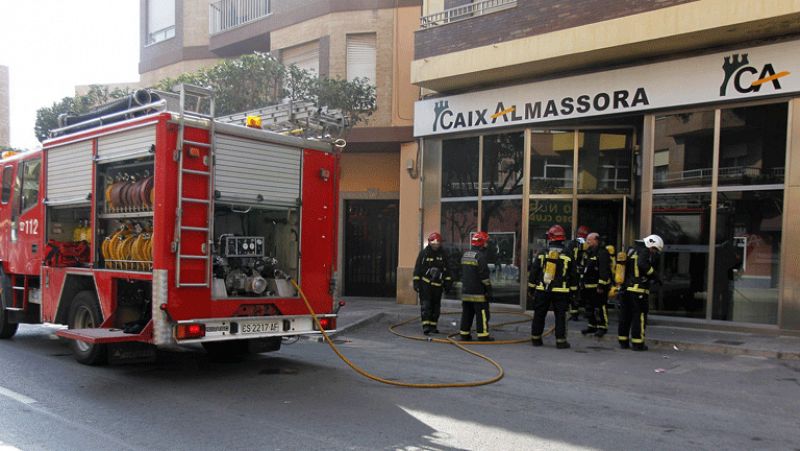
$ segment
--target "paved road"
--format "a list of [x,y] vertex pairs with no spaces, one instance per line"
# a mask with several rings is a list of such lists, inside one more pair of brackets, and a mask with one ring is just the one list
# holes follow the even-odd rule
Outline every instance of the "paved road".
[[[200,351],[160,355],[159,363],[90,368],[74,362],[67,347],[52,337],[53,329],[46,326],[22,326],[13,341],[0,341],[0,446],[27,450],[158,449],[303,449],[493,450],[554,449],[800,449],[800,362],[714,355],[681,351],[637,353],[616,349],[610,339],[574,342],[571,351],[556,351],[551,344],[538,350],[526,345],[491,346],[478,348],[505,366],[506,377],[494,385],[465,389],[420,390],[391,387],[364,379],[347,368],[324,344],[304,339],[277,352],[229,362],[213,362]],[[494,368],[447,345],[405,340],[387,333],[386,324],[375,324],[337,338],[344,353],[376,374],[416,382],[466,381],[492,377]]]

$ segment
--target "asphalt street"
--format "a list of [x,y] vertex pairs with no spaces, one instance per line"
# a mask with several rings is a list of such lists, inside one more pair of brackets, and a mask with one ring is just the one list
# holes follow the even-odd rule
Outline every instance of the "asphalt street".
[[[53,336],[53,327],[23,325],[14,339],[0,342],[0,449],[45,450],[125,450],[234,449],[307,450],[311,449],[406,450],[651,449],[800,449],[800,362],[748,356],[729,356],[677,350],[640,353],[618,349],[611,338],[574,340],[571,350],[555,350],[551,336],[543,349],[524,344],[474,347],[503,365],[506,375],[500,382],[479,388],[411,389],[384,385],[359,376],[337,358],[325,343],[303,339],[276,352],[222,362],[210,360],[201,350],[161,354],[157,363],[91,367],[75,363],[68,348]],[[357,329],[335,338],[342,351],[360,366],[380,376],[412,382],[447,382],[486,379],[496,374],[492,366],[449,345],[402,339],[389,333],[385,321]],[[511,333],[497,332],[498,338],[514,338]],[[405,331],[416,332],[416,324]]]

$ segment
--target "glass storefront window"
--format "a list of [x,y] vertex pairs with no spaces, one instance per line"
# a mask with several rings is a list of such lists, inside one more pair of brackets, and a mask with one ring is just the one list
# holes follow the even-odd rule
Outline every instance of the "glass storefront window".
[[515,305],[519,305],[520,275],[520,266],[522,210],[522,204],[521,200],[496,200],[490,201],[484,200],[482,204],[483,230],[487,231],[490,236],[487,255],[491,274],[495,302]]
[[531,139],[532,143],[531,174],[530,193],[572,194],[573,176],[574,131],[533,131]]
[[765,105],[722,110],[721,115],[719,176],[719,185],[783,184],[784,180],[787,121],[787,103]]
[[454,289],[446,297],[460,299],[460,283],[461,271],[460,260],[463,253],[470,248],[470,233],[476,231],[478,226],[478,202],[476,200],[463,202],[442,202],[441,207],[441,225],[440,232],[444,240],[443,244],[448,253],[449,267],[453,271]]
[[663,238],[665,246],[660,258],[658,270],[663,284],[661,288],[651,292],[651,314],[705,318],[707,293],[707,276],[709,245],[710,204],[711,196],[708,192],[686,194],[657,194],[653,196],[652,231]]
[[717,228],[715,256],[714,289],[712,305],[712,319],[754,323],[777,324],[780,250],[782,231],[783,191],[727,191],[718,193]]
[[441,192],[443,198],[477,196],[478,192],[479,146],[479,137],[446,140],[442,141],[442,179]]
[[711,187],[713,162],[714,111],[703,111],[703,112],[683,113],[656,117],[655,127],[653,185],[654,189],[678,187]]
[[483,153],[483,177],[482,184],[484,196],[514,194],[521,194],[523,186],[524,148],[524,135],[521,131],[517,133],[484,136]]
[[594,130],[579,133],[578,192],[584,194],[629,194],[631,186],[632,131],[623,130]]

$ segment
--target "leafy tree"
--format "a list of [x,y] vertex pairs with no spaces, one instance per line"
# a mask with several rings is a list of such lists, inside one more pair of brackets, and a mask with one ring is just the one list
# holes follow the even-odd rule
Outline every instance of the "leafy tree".
[[[366,120],[376,109],[375,87],[370,84],[367,79],[358,79],[351,81],[321,77],[293,66],[286,67],[268,53],[255,52],[232,59],[223,61],[211,67],[184,74],[174,78],[163,79],[154,88],[168,92],[177,83],[188,83],[213,89],[217,115],[228,115],[273,105],[286,100],[309,100],[321,107],[340,110],[348,119],[351,126]],[[65,113],[82,114],[101,104],[129,94],[130,90],[116,89],[109,91],[107,87],[93,85],[87,94],[65,98],[49,107],[38,109],[35,131],[39,141],[46,139],[50,130],[58,127],[58,115]]]
[[44,107],[37,110],[37,117],[35,125],[35,133],[38,140],[43,141],[48,138],[50,130],[59,128],[58,121],[58,117],[62,114],[83,114],[95,107],[121,97],[128,95],[131,91],[127,89],[116,88],[110,91],[107,86],[97,85],[90,85],[88,92],[84,95],[77,95],[73,97],[65,97],[60,101],[56,102],[50,107]]

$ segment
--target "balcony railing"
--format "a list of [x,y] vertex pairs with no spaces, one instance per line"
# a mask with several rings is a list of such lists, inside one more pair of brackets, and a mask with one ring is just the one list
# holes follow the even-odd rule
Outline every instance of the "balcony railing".
[[211,36],[252,22],[267,16],[271,13],[271,9],[270,0],[220,0],[209,5],[209,32]]
[[516,6],[518,0],[485,0],[483,1],[476,1],[470,4],[447,9],[438,13],[422,16],[420,20],[420,28],[425,29],[430,28],[479,16],[485,14],[496,12]]

